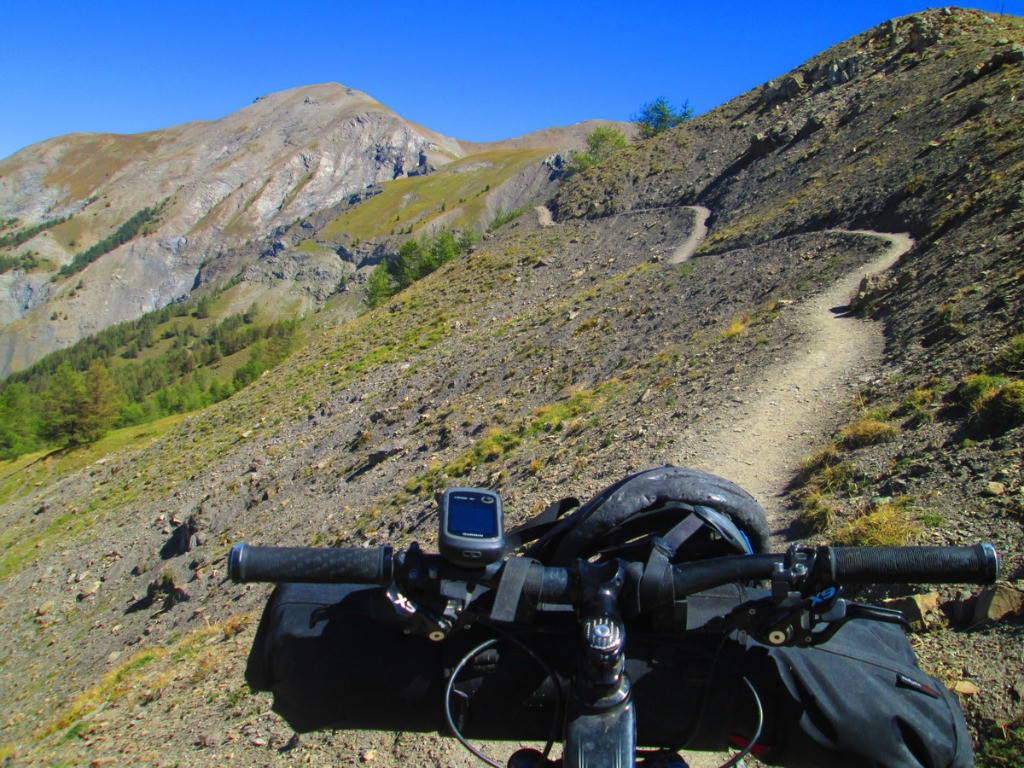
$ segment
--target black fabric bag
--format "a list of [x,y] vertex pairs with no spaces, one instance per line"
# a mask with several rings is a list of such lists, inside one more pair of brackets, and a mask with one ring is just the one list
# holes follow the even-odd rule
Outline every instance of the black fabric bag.
[[770,648],[749,640],[724,646],[721,667],[708,691],[703,713],[687,746],[706,749],[725,744],[741,745],[752,735],[756,718],[752,696],[741,678],[746,677],[761,697],[765,720],[757,757],[768,764],[805,768],[828,766],[832,768],[964,768],[974,765],[971,740],[957,698],[937,680],[921,671],[905,633],[896,625],[856,619],[844,625],[827,643],[809,648]]
[[[331,729],[362,729],[423,732],[444,730],[443,699],[446,683],[453,669],[472,648],[496,635],[483,625],[454,634],[440,644],[405,632],[382,588],[326,584],[279,584],[266,605],[247,661],[246,680],[254,690],[273,693],[273,709],[297,732]],[[471,738],[544,741],[558,718],[557,701],[567,690],[577,653],[575,617],[570,613],[544,620],[522,640],[547,666],[543,667],[515,643],[506,640],[475,658],[460,675],[452,705],[459,729]],[[714,669],[713,651],[720,638],[709,636],[684,649],[662,638],[631,634],[627,664],[638,712],[638,732],[648,745],[680,743],[688,737],[700,712],[701,692]],[[706,597],[717,604],[741,602],[739,588],[724,588]]]
[[[810,649],[774,648],[702,634],[683,648],[662,637],[633,633],[628,643],[627,670],[633,682],[639,744],[698,750],[722,750],[752,736],[756,716],[754,702],[742,677],[749,679],[761,698],[766,717],[758,757],[769,764],[792,766],[960,768],[973,765],[970,739],[956,698],[938,682],[920,671],[905,635],[895,626],[867,621],[852,621],[827,643]],[[273,708],[298,732],[339,728],[429,732],[444,730],[443,697],[446,680],[462,656],[491,634],[482,628],[460,633],[439,644],[403,632],[382,589],[351,585],[281,584],[267,603],[248,661],[246,679],[255,690],[273,692]],[[550,633],[557,625],[525,640],[554,672],[554,679],[514,644],[504,643],[480,656],[462,673],[453,706],[461,730],[471,738],[545,741],[555,721],[558,688],[566,691],[576,650],[570,616],[561,633]],[[722,604],[745,600],[743,590],[696,597]]]
[[381,588],[352,585],[289,583],[276,586],[265,608],[247,661],[246,680],[254,690],[274,693],[273,708],[297,733],[334,728],[429,731],[440,727],[438,708],[425,703],[441,701],[442,646],[425,638],[405,634]]

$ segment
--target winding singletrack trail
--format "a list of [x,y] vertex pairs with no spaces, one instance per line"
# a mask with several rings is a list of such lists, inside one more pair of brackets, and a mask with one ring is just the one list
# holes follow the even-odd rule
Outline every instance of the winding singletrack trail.
[[804,459],[836,429],[841,408],[849,403],[863,376],[877,369],[883,350],[883,337],[876,323],[848,315],[843,311],[865,275],[883,272],[914,246],[913,240],[906,234],[889,234],[860,230],[852,233],[878,237],[888,241],[888,247],[876,259],[851,272],[817,296],[797,306],[790,320],[797,340],[787,358],[776,363],[748,390],[735,393],[728,406],[712,416],[709,423],[698,423],[684,437],[685,452],[676,458],[678,463],[703,469],[732,480],[753,495],[768,511],[770,529],[776,533],[788,525],[780,496]]
[[[782,357],[746,390],[734,392],[729,402],[687,429],[681,437],[682,450],[670,459],[678,465],[695,467],[728,478],[752,494],[764,506],[779,546],[781,532],[789,526],[782,497],[804,458],[814,451],[836,429],[843,407],[849,404],[859,385],[878,368],[884,344],[880,328],[873,322],[849,315],[845,310],[864,276],[886,271],[915,244],[909,235],[860,230],[835,231],[881,239],[888,245],[874,260],[852,271],[819,294],[795,306],[781,322],[788,323],[793,343]],[[693,205],[694,223],[688,237],[674,248],[665,262],[675,265],[687,261],[706,238],[709,209]],[[555,225],[547,206],[536,206],[539,226]]]

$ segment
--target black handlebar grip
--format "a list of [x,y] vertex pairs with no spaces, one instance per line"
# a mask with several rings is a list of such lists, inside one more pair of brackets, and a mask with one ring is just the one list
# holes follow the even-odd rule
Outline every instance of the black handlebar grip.
[[972,546],[952,547],[830,547],[838,583],[964,583],[993,584],[999,576],[999,555],[991,544],[980,544]]
[[231,548],[228,564],[228,575],[235,583],[250,582],[351,583],[388,585],[393,577],[392,548],[387,546],[372,548],[265,547],[236,544]]

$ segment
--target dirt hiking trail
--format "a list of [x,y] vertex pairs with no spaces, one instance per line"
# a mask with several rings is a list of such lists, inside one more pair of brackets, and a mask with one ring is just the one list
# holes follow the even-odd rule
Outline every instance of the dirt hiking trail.
[[695,213],[693,228],[688,238],[675,248],[668,260],[668,264],[679,264],[685,262],[696,250],[706,237],[708,233],[707,221],[711,213],[710,209],[700,206],[692,206],[687,208]]
[[736,392],[727,406],[712,417],[709,423],[700,422],[684,436],[685,451],[675,459],[678,464],[699,468],[730,479],[752,494],[765,507],[774,536],[787,525],[781,496],[803,460],[837,428],[842,408],[849,404],[858,387],[876,371],[882,356],[884,340],[878,324],[846,314],[845,309],[864,276],[887,270],[913,246],[913,240],[906,234],[889,234],[860,230],[851,233],[878,237],[888,241],[888,247],[872,261],[851,272],[817,296],[797,306],[786,320],[792,327],[791,335],[795,340],[786,359],[779,359],[751,389]]
[[[908,235],[859,230],[851,232],[885,239],[889,245],[877,258],[846,275],[820,294],[797,306],[787,319],[794,341],[787,359],[779,359],[753,387],[735,393],[727,406],[690,430],[682,437],[686,450],[674,459],[676,464],[698,468],[729,479],[753,495],[767,511],[773,551],[785,548],[784,530],[790,525],[782,496],[804,458],[816,449],[839,425],[840,414],[864,380],[881,362],[884,342],[879,324],[849,315],[845,309],[864,276],[886,271],[915,244]],[[694,251],[706,233],[703,212],[699,210],[694,232],[673,254],[672,264],[686,260]],[[717,768],[730,758],[729,753],[685,753],[689,768]]]

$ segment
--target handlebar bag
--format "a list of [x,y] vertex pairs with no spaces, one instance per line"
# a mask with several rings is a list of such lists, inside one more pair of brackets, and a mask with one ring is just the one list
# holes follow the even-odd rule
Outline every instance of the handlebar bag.
[[771,648],[749,640],[724,646],[718,673],[711,684],[702,715],[687,745],[690,749],[722,749],[728,744],[742,744],[752,735],[757,717],[751,694],[741,678],[746,677],[757,691],[764,709],[765,722],[757,756],[764,763],[802,768],[826,766],[833,768],[968,768],[974,765],[971,741],[958,699],[941,682],[921,671],[905,632],[896,625],[856,619],[845,624],[827,643],[807,648]]
[[[246,666],[246,681],[254,690],[273,693],[272,708],[297,732],[336,729],[436,732],[445,730],[443,700],[447,679],[464,655],[492,635],[483,627],[464,630],[439,643],[405,632],[382,588],[361,585],[281,583],[274,589],[261,618]],[[498,648],[475,657],[462,674],[452,708],[461,730],[472,738],[545,740],[551,731],[559,685],[566,685],[574,656],[574,636],[571,631],[564,636],[539,640],[539,649],[558,670],[553,679],[520,649]]]
[[[245,679],[254,690],[273,693],[273,708],[296,732],[335,729],[435,732],[445,730],[443,700],[447,679],[464,655],[494,634],[481,624],[457,633],[439,643],[403,632],[403,626],[381,588],[359,585],[281,583],[274,589],[261,618],[247,663]],[[567,691],[576,655],[576,623],[572,613],[552,617],[537,617],[538,632],[525,637],[526,644],[547,665],[546,669],[514,643],[503,642],[474,658],[461,672],[452,702],[454,716],[462,733],[474,739],[546,741],[557,719],[557,700]],[[626,663],[637,704],[639,734],[647,745],[667,745],[686,738],[698,716],[702,689],[710,678],[714,660],[707,650],[696,653],[638,633],[631,635]],[[739,602],[741,593],[737,587],[715,601]],[[710,648],[721,639],[712,636]]]
[[440,644],[404,632],[381,588],[360,585],[284,583],[277,585],[265,606],[248,659],[245,676],[252,689],[274,693],[273,708],[297,733],[336,728],[427,731],[440,728],[438,708],[423,706],[426,701],[441,701],[443,690],[441,676],[442,659]]

